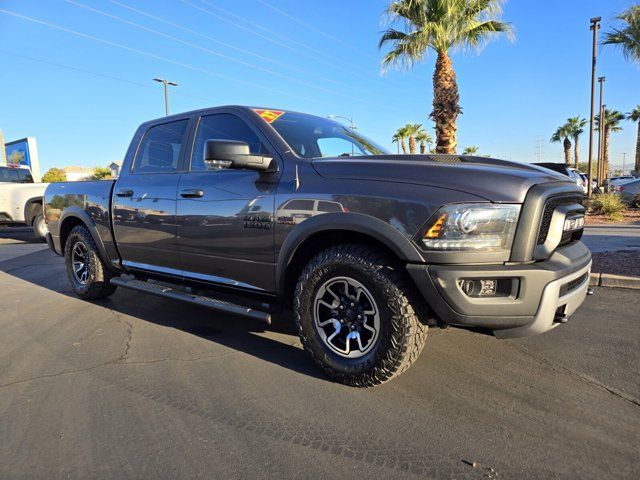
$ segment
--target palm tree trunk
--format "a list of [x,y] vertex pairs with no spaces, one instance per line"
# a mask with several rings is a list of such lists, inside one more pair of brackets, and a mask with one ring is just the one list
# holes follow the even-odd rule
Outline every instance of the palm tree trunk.
[[574,137],[574,168],[578,169],[579,167],[579,136],[577,135],[575,136]]
[[411,154],[415,154],[416,152],[416,142],[414,136],[409,136],[409,149]]
[[438,52],[433,79],[433,88],[434,92],[433,105],[433,110],[430,116],[435,122],[436,138],[436,153],[455,154],[457,143],[457,128],[456,123],[457,117],[460,113],[459,100],[459,93],[456,79],[456,75],[450,58],[447,52]]
[[570,140],[566,137],[565,136],[563,143],[565,160],[565,164],[568,166],[572,165],[571,164],[571,144]]
[[407,150],[406,145],[404,139],[402,139],[401,142],[401,146],[403,153],[403,154],[407,154]]
[[640,175],[640,121],[639,119],[638,124],[637,141],[636,145],[635,166],[636,175]]
[[420,152],[421,154],[425,154],[426,150],[426,143],[423,141],[421,141],[420,146]]
[[603,152],[602,179],[608,178],[609,166],[609,149],[610,131],[609,127],[605,125]]

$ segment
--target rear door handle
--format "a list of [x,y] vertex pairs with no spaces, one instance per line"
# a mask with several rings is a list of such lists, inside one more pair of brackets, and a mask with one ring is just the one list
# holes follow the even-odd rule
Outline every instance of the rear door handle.
[[134,192],[131,190],[120,190],[116,192],[116,196],[121,197],[132,197]]
[[204,191],[200,189],[188,189],[180,191],[180,195],[184,198],[198,198],[203,197],[204,193]]

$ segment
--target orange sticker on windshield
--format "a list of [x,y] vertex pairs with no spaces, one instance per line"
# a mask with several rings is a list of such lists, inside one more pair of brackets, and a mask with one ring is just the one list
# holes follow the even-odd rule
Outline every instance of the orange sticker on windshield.
[[270,110],[258,109],[253,110],[267,123],[272,123],[285,113],[284,111]]

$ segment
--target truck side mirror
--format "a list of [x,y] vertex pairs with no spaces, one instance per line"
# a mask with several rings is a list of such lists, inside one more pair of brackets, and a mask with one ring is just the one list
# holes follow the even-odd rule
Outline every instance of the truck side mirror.
[[271,169],[273,158],[268,156],[256,155],[250,153],[249,145],[245,142],[230,140],[210,139],[205,142],[204,159],[205,163],[214,162],[224,163],[228,164],[227,168],[240,169],[248,169],[260,171],[266,171]]

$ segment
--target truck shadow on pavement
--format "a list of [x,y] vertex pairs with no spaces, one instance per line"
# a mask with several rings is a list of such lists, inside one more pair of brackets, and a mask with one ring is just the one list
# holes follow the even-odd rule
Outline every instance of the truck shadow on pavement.
[[30,227],[16,226],[14,227],[0,227],[0,240],[1,244],[23,243],[38,244],[45,245],[42,239],[36,237],[32,228]]
[[[268,327],[260,322],[238,316],[223,314],[201,307],[120,288],[109,298],[88,303],[150,323],[179,330],[253,356],[296,372],[326,381],[326,379],[310,361],[306,353],[300,348],[290,311],[274,316],[272,325]],[[77,298],[68,285],[63,259],[57,256],[47,249],[0,262],[0,271],[15,278],[49,290],[62,296],[44,307],[48,310],[65,309],[65,304],[71,300],[63,297]],[[275,339],[261,335],[266,332],[275,334],[281,338]]]

